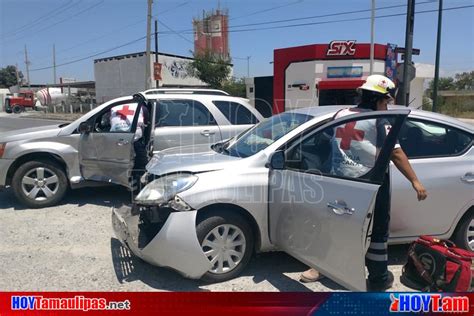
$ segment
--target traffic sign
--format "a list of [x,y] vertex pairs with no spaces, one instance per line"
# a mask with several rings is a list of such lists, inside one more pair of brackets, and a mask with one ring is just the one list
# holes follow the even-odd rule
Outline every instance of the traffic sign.
[[[412,64],[408,64],[408,69],[407,67],[408,73],[408,81],[411,82],[416,76],[416,69],[414,65]],[[397,79],[401,82],[403,82],[404,70],[404,64],[402,63],[397,66]]]

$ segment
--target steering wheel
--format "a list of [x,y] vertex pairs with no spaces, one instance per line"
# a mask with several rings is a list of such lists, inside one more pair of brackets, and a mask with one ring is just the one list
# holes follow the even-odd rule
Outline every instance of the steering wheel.
[[109,131],[111,127],[110,120],[111,116],[111,112],[109,111],[107,112],[105,112],[100,118],[100,120],[97,120],[95,124],[94,130],[97,132],[100,132]]

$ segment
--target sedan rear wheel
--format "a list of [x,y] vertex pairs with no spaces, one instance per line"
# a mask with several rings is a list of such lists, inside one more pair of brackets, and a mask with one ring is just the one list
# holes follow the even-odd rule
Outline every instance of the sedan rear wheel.
[[474,212],[471,208],[471,211],[462,218],[453,236],[453,240],[456,244],[458,246],[471,251],[474,251]]
[[250,259],[254,245],[254,240],[252,231],[248,223],[240,216],[233,214],[219,214],[213,211],[209,211],[198,223],[196,228],[198,239],[204,253],[210,262],[212,266],[206,274],[201,278],[207,282],[222,282],[237,277],[247,265]]

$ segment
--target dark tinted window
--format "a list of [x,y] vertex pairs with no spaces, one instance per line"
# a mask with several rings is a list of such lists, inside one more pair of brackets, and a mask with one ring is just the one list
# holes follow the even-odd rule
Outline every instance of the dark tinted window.
[[156,126],[162,127],[171,126],[192,126],[217,125],[212,115],[206,107],[200,102],[192,100],[160,100],[158,103],[158,107],[156,117]]
[[444,156],[456,155],[465,151],[471,144],[472,139],[469,134],[445,125],[424,121],[419,121],[411,119],[408,119],[404,125],[400,133],[399,140],[401,146],[409,158]]
[[231,124],[235,125],[254,124],[258,123],[257,119],[246,107],[241,104],[235,102],[223,101],[212,101],[216,106],[224,115],[228,119]]

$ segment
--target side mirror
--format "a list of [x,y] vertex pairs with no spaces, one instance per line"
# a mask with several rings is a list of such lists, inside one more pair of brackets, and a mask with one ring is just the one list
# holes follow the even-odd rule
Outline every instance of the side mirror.
[[78,128],[78,132],[81,134],[87,134],[91,132],[92,130],[92,126],[89,122],[85,121],[86,122],[81,122]]
[[284,151],[280,150],[275,152],[271,155],[269,163],[267,164],[271,169],[280,170],[284,169],[285,165],[285,156]]

